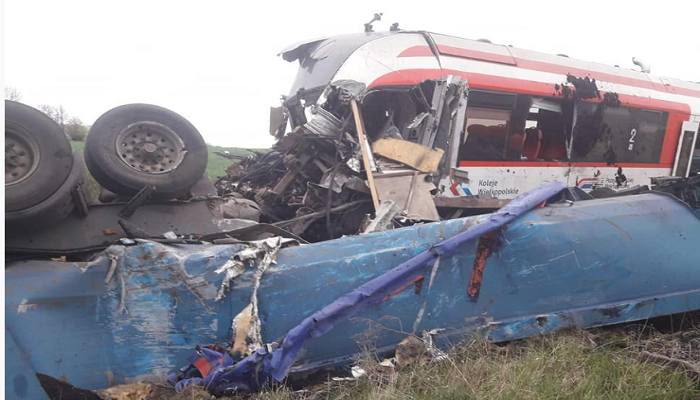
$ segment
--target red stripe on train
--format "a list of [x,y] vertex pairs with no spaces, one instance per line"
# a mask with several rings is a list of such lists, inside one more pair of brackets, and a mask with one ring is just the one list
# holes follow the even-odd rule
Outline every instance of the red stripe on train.
[[574,162],[570,163],[566,162],[542,161],[459,161],[459,167],[545,167],[600,168],[615,168],[619,167],[626,168],[644,168],[648,169],[655,168],[671,168],[673,164],[657,163],[618,163],[610,165],[603,162]]
[[[443,75],[457,75],[467,80],[471,88],[475,88],[550,97],[556,97],[554,84],[530,81],[526,80],[445,69],[408,69],[404,70],[394,71],[377,78],[367,88],[374,88],[382,86],[398,86],[415,85],[426,79],[438,79]],[[619,98],[623,105],[670,112],[660,158],[660,164],[673,163],[682,122],[689,120],[690,108],[688,104],[668,101],[644,97],[619,94]]]
[[402,51],[397,57],[434,57],[433,53],[429,46],[412,46]]
[[[670,93],[695,97],[700,97],[700,91],[676,86],[670,86],[668,91],[662,84],[656,84],[649,80],[644,80],[617,75],[558,64],[550,63],[480,51],[443,45],[437,45],[440,53],[446,55],[513,65],[519,68],[565,75],[570,74],[578,76],[589,76],[601,81],[654,90],[665,93]],[[398,57],[430,57],[434,56],[429,46],[411,46],[398,55]]]
[[494,53],[478,51],[474,50],[450,46],[444,45],[437,45],[438,51],[442,54],[460,57],[476,59],[512,65],[516,65],[516,59],[510,55],[503,55]]

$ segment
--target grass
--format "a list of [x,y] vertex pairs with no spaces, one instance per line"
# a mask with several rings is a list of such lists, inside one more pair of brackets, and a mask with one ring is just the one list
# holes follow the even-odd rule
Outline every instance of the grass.
[[[210,145],[207,145],[208,149],[208,159],[207,172],[212,180],[215,180],[219,177],[225,175],[225,170],[233,161],[217,155],[214,153],[227,151],[232,154],[237,155],[242,155],[244,156],[252,154],[252,150],[257,150],[264,151],[264,149],[248,149],[233,147],[226,147]],[[84,142],[80,142],[72,141],[71,144],[73,150],[83,151],[85,144]]]
[[[227,147],[208,145],[208,163],[206,171],[214,182],[217,178],[226,174],[225,170],[233,161],[215,154],[215,152],[222,152],[227,151],[232,154],[243,156],[253,154],[252,150],[264,150],[262,149],[245,149],[233,147]],[[86,169],[87,179],[85,185],[88,196],[94,200],[98,197],[101,189],[99,185]],[[74,151],[83,151],[85,146],[85,142],[70,141],[71,145]]]
[[[643,349],[678,357],[682,349],[689,351],[690,360],[697,365],[700,358],[700,326],[696,326],[684,336],[641,333],[641,329],[626,331],[616,328],[605,328],[588,331],[574,331],[531,338],[502,345],[496,345],[480,340],[474,340],[455,347],[449,354],[448,359],[438,362],[422,359],[401,369],[383,366],[369,354],[357,362],[368,374],[354,382],[338,382],[330,380],[296,391],[288,386],[281,385],[256,394],[224,399],[244,398],[251,400],[315,400],[326,399],[409,400],[448,399],[524,399],[700,399],[700,381],[695,380],[680,370],[640,361],[636,354]],[[192,387],[170,399],[211,399],[210,395],[200,388]]]
[[232,154],[245,156],[253,154],[253,150],[265,151],[265,149],[247,149],[232,147],[227,147],[208,145],[208,162],[207,171],[212,180],[215,180],[219,177],[225,175],[226,168],[231,165],[234,161],[225,158],[215,154],[215,152],[222,152],[227,151]]

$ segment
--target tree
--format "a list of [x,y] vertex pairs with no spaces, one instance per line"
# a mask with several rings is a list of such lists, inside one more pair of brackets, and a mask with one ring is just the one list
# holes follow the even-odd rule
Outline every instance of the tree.
[[71,117],[67,122],[64,128],[65,133],[69,136],[71,140],[76,141],[85,141],[88,131],[88,127],[84,125],[82,121],[77,117]]
[[7,100],[16,101],[20,101],[22,97],[20,92],[15,88],[10,86],[5,86],[5,99]]
[[69,140],[76,141],[84,141],[87,136],[89,129],[77,116],[70,117],[63,106],[54,106],[47,104],[43,104],[36,107],[59,125],[67,136]]
[[38,105],[38,109],[44,113],[52,119],[65,130],[65,124],[69,118],[67,113],[63,106],[53,106],[46,104]]

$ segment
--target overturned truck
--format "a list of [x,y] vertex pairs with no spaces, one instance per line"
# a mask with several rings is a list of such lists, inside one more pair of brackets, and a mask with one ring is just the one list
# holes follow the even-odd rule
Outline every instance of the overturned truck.
[[[700,279],[694,249],[700,238],[700,181],[695,165],[700,85],[507,47],[423,32],[400,31],[343,36],[298,44],[282,52],[284,59],[301,63],[291,94],[271,114],[271,133],[279,139],[271,150],[235,161],[215,184],[203,173],[201,136],[183,117],[155,106],[131,105],[109,111],[92,126],[85,152],[85,165],[103,188],[99,196],[86,195],[82,178],[70,180],[62,169],[52,186],[31,201],[14,201],[6,243],[6,395],[10,398],[54,398],[52,390],[65,382],[89,390],[138,381],[168,381],[179,389],[196,383],[217,394],[256,390],[270,382],[303,376],[316,369],[348,366],[369,342],[383,355],[408,335],[420,337],[431,352],[471,335],[502,342],[571,327],[599,326],[700,309]],[[54,125],[25,125],[19,121],[5,130],[16,146],[6,152],[6,190],[21,198],[21,184],[45,177],[49,160],[34,132]],[[81,177],[82,160],[66,151],[51,153]]]

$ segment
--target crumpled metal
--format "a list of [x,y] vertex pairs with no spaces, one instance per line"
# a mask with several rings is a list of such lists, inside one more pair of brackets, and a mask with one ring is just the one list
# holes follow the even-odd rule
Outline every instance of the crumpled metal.
[[[337,299],[319,311],[306,318],[286,334],[279,345],[261,347],[251,354],[230,367],[218,370],[201,383],[213,394],[227,394],[244,391],[255,391],[270,380],[280,382],[284,380],[307,340],[321,336],[366,308],[380,303],[390,294],[412,282],[418,276],[425,273],[424,269],[433,266],[438,257],[448,257],[455,253],[461,244],[480,237],[485,234],[500,229],[557,194],[566,188],[566,184],[559,182],[551,182],[523,194],[498,211],[490,215],[481,223],[472,226],[467,230],[437,244],[380,276],[369,281]],[[181,390],[185,385],[177,385]]]
[[331,83],[331,87],[338,91],[338,97],[340,101],[344,103],[348,103],[353,99],[357,101],[357,102],[361,102],[365,95],[367,89],[365,84],[363,83],[352,80],[338,80]]

